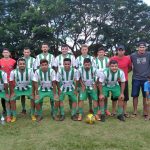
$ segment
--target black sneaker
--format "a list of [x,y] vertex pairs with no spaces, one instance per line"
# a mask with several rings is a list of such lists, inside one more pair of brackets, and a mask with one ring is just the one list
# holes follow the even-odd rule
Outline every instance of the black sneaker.
[[103,115],[105,114],[101,115],[101,121],[104,122],[105,122],[105,115]]
[[65,117],[64,115],[61,115],[59,119],[59,121],[64,121]]
[[120,114],[122,115],[118,115],[117,118],[118,119],[121,121],[125,121],[125,119],[124,115]]
[[77,121],[78,119],[76,115],[72,115],[74,116],[71,116],[71,118],[73,121]]

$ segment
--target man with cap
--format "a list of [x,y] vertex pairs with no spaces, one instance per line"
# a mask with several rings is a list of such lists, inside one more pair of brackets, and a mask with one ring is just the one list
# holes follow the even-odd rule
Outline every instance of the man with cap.
[[[9,49],[5,48],[4,48],[2,53],[3,57],[3,58],[0,59],[0,70],[4,71],[7,75],[7,79],[9,83],[10,73],[15,67],[16,63],[16,61],[14,59],[10,58],[10,54],[11,56]],[[3,113],[5,114],[6,112],[5,99],[2,98],[1,101],[3,109]],[[9,105],[9,103],[6,104]]]
[[[125,47],[123,45],[119,45],[117,49],[117,51],[118,55],[111,58],[111,60],[115,60],[119,63],[118,64],[119,69],[123,70],[123,73],[124,71],[126,81],[125,82],[125,88],[124,93],[125,99],[124,97],[123,112],[125,117],[129,117],[129,115],[126,111],[127,106],[127,102],[129,99],[128,84],[128,72],[131,71],[131,67],[132,65],[131,60],[129,56],[125,56]],[[114,116],[116,112],[116,103],[117,103],[116,99],[113,99],[112,97],[112,116]],[[120,85],[120,82],[119,83]]]
[[141,42],[139,43],[138,44],[137,51],[133,53],[132,53],[130,57],[132,62],[133,68],[132,85],[132,92],[131,96],[133,97],[133,107],[134,111],[132,116],[134,117],[138,116],[137,115],[138,98],[140,90],[141,87],[143,98],[143,114],[146,120],[148,114],[147,111],[146,99],[146,95],[144,91],[144,84],[147,80],[147,77],[150,73],[150,53],[146,51],[146,44],[145,42]]

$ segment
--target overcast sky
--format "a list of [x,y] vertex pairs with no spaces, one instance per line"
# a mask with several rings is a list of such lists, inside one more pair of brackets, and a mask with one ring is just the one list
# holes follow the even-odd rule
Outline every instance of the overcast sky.
[[150,0],[142,0],[149,5],[150,5]]

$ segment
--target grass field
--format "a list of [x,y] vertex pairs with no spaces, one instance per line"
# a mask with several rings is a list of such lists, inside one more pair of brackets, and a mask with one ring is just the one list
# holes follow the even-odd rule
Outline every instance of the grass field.
[[[140,96],[139,102],[140,100],[139,107],[139,116],[136,118],[130,118],[125,121],[127,122],[121,122],[114,118],[108,117],[105,123],[97,122],[93,125],[89,125],[84,122],[74,122],[70,120],[70,115],[68,107],[68,103],[66,101],[66,118],[64,122],[56,122],[51,119],[49,112],[49,103],[47,99],[44,103],[44,119],[39,123],[31,121],[29,115],[23,116],[23,117],[18,115],[18,119],[16,123],[5,124],[4,126],[0,125],[0,150],[102,150],[150,150],[150,121],[146,122],[142,117],[142,100]],[[130,97],[128,112],[132,113],[132,100]],[[20,101],[18,101],[18,114],[21,110],[20,105]],[[85,107],[85,112],[87,115],[87,108],[88,106],[86,102]],[[109,107],[111,111],[111,101],[109,101]],[[29,110],[29,105],[27,107]]]

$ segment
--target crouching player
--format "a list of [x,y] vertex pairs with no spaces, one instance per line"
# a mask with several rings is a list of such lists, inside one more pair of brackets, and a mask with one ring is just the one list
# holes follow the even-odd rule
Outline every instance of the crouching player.
[[149,80],[144,83],[144,92],[146,92],[146,102],[147,108],[148,116],[146,116],[145,120],[148,121],[146,120],[150,120],[150,76],[147,77],[148,79]]
[[35,95],[35,102],[37,113],[38,116],[37,121],[41,121],[43,119],[42,114],[43,99],[46,97],[50,97],[51,110],[51,114],[53,118],[54,108],[54,95],[56,87],[55,84],[55,75],[56,77],[55,71],[51,68],[49,66],[48,60],[44,59],[41,59],[40,62],[40,67],[39,69],[35,71],[33,78],[33,82],[35,90],[36,91],[33,91],[32,95]]
[[96,73],[97,73],[95,69],[93,68],[91,64],[91,60],[89,58],[85,58],[83,64],[83,68],[82,66],[79,70],[79,74],[81,86],[81,89],[79,95],[79,101],[78,108],[79,112],[78,121],[81,121],[83,117],[83,101],[87,100],[88,96],[89,97],[91,98],[93,102],[93,106],[95,118],[96,120],[100,121],[100,118],[98,114],[97,115],[98,111],[98,98],[97,94],[96,77]]
[[[10,99],[12,115],[13,116],[11,120],[11,122],[15,122],[16,120],[16,100],[20,98],[20,96],[27,96],[31,101],[31,118],[34,122],[36,119],[34,115],[35,108],[34,101],[31,95],[32,94],[31,79],[33,75],[33,71],[32,70],[27,68],[26,66],[26,62],[24,58],[20,58],[18,61],[18,68],[14,70],[11,71],[10,76]],[[15,83],[15,88],[14,85],[14,81]]]
[[7,75],[4,71],[0,70],[0,98],[3,98],[5,100],[6,104],[6,109],[7,113],[6,122],[10,122],[11,121],[10,114],[11,116],[10,107],[9,99],[8,88]]
[[[79,78],[77,77],[77,73],[75,69],[71,67],[71,59],[69,58],[65,58],[63,62],[64,67],[60,68],[57,73],[57,79],[58,85],[57,83],[59,99],[60,112],[60,116],[59,120],[62,121],[65,119],[64,107],[64,103],[63,101],[65,100],[65,96],[68,95],[69,98],[72,102],[71,119],[75,121],[77,120],[77,115],[76,117],[77,109],[77,99],[76,94],[78,82]],[[55,118],[58,113],[58,107],[56,107],[55,110]]]
[[[123,113],[123,104],[124,96],[125,80],[125,76],[123,71],[118,68],[118,64],[117,61],[113,60],[111,60],[109,64],[109,68],[104,69],[103,72],[99,78],[99,90],[100,94],[99,97],[100,101],[99,101],[101,113],[101,121],[105,121],[104,101],[105,99],[105,98],[109,97],[109,92],[111,92],[113,98],[118,99],[118,108],[117,112],[118,114],[117,118],[121,121],[125,121],[125,119]],[[121,83],[121,89],[118,83],[119,80]]]

